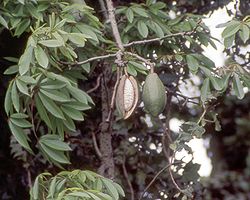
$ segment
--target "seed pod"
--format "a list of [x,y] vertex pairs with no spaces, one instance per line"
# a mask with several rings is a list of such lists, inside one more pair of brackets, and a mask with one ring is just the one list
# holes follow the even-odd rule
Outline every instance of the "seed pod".
[[166,103],[166,94],[164,86],[162,82],[156,73],[150,73],[146,78],[143,88],[142,95],[142,99],[144,103],[145,109],[152,115],[156,117],[157,116],[164,110]]
[[120,80],[118,86],[116,96],[116,107],[120,115],[125,119],[127,119],[133,112],[137,105],[138,101],[139,94],[138,85],[135,79],[131,76],[123,75]]

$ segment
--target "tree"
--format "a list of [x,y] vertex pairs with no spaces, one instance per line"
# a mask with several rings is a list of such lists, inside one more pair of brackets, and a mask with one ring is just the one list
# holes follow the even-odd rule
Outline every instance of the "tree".
[[[25,177],[30,188],[35,177],[41,172],[49,170],[54,174],[62,168],[71,169],[90,169],[110,179],[103,178],[103,188],[95,184],[100,176],[87,173],[86,180],[95,183],[91,188],[101,192],[102,198],[118,198],[117,194],[122,192],[118,185],[108,179],[114,180],[122,185],[128,199],[168,198],[172,199],[199,198],[201,191],[198,172],[199,165],[192,162],[186,163],[175,159],[175,153],[183,149],[192,154],[191,149],[186,143],[195,137],[201,138],[208,123],[214,125],[219,130],[216,107],[222,95],[232,93],[242,100],[245,94],[242,87],[249,87],[248,56],[243,64],[238,64],[235,56],[240,56],[237,46],[246,45],[249,40],[249,16],[236,16],[232,21],[218,26],[225,28],[222,34],[227,54],[233,55],[227,66],[217,69],[212,61],[203,54],[202,46],[214,45],[215,38],[210,36],[208,27],[203,23],[201,14],[208,10],[200,10],[194,15],[182,10],[188,6],[187,12],[193,12],[199,4],[176,4],[151,1],[127,3],[115,1],[115,9],[111,0],[101,1],[97,7],[94,3],[53,1],[20,1],[14,2],[6,0],[1,3],[0,23],[2,27],[2,34],[11,33],[11,37],[20,37],[24,44],[20,58],[17,53],[6,55],[7,65],[12,65],[5,70],[4,75],[13,75],[6,90],[4,106],[8,117],[8,125],[13,135],[11,139],[11,150],[15,158],[20,160],[27,173]],[[45,189],[34,194],[39,184],[52,188],[68,178],[56,179],[60,174],[48,180],[43,179],[46,175],[42,174],[37,178],[31,193],[32,198],[37,199],[36,195],[46,195],[48,200],[57,191],[50,189],[48,195]],[[190,80],[190,74],[198,76],[203,83],[194,87],[200,88],[201,97],[189,97],[179,91],[179,85]],[[127,81],[121,77],[124,73],[126,80],[129,76],[137,78],[137,82],[131,81],[133,100],[129,110],[131,115],[125,121],[123,113],[128,111],[123,105],[125,100],[123,88]],[[186,120],[178,134],[169,130],[169,120],[177,108]],[[80,188],[86,190],[85,186],[73,183],[75,196],[90,198],[95,194],[84,193]],[[142,94],[144,104],[137,105],[137,84]],[[64,190],[68,198],[74,198],[66,186],[56,190]],[[160,89],[163,82],[167,94],[166,107],[164,103],[165,93]],[[175,10],[176,16],[172,19],[169,14],[170,10]],[[225,5],[227,1],[214,5],[212,9]],[[64,172],[66,177],[72,178],[71,172]],[[93,6],[98,11],[100,5],[101,13],[94,13]],[[144,90],[146,84],[150,86],[148,92]],[[147,82],[154,72],[156,77]],[[78,175],[86,172],[72,171]],[[155,112],[150,109],[157,108]],[[195,114],[189,113],[194,110]]]

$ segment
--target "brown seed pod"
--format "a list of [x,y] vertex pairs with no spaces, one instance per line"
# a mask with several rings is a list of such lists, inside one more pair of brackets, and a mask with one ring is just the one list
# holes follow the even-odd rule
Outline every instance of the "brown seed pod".
[[125,119],[127,119],[132,114],[136,107],[138,102],[139,94],[138,84],[137,83],[133,76],[123,75],[120,80],[118,86],[116,96],[116,107],[120,115]]

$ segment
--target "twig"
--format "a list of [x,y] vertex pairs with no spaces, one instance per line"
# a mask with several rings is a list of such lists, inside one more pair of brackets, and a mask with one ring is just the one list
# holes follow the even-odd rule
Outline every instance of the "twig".
[[129,178],[127,170],[125,164],[126,161],[124,157],[124,160],[122,164],[123,173],[129,187],[131,196],[130,199],[130,200],[134,200],[135,199],[134,190],[130,181]]
[[176,33],[171,34],[163,36],[163,37],[154,38],[152,39],[148,39],[136,41],[131,42],[123,45],[125,49],[126,48],[134,45],[140,44],[143,44],[155,42],[159,42],[164,39],[171,37],[180,36],[190,35],[194,33],[196,31],[200,24],[202,20],[200,20],[197,22],[197,26],[191,31],[188,31]]
[[207,111],[207,108],[204,108],[204,110],[202,114],[197,122],[198,126],[199,125],[202,119],[205,115]]
[[[173,174],[172,170],[171,169],[171,168],[168,169],[172,182],[176,188],[178,191],[179,189],[179,192],[183,193],[183,191],[179,186],[175,180]],[[170,159],[169,160],[170,165],[172,165],[174,161],[175,155],[175,151],[174,153]]]
[[113,4],[112,0],[106,0],[109,16],[109,17],[111,24],[113,35],[117,44],[118,48],[122,51],[124,50],[124,46],[123,46],[120,34],[118,28],[115,16]]
[[100,84],[100,82],[102,74],[100,74],[97,79],[95,87],[92,88],[87,91],[88,94],[93,92],[99,88]]
[[177,92],[173,91],[168,88],[166,88],[167,92],[174,95],[175,97],[179,96],[183,98],[184,99],[186,100],[184,101],[191,103],[199,105],[199,103],[192,100],[193,99],[198,99],[201,97],[189,97]]
[[112,114],[115,104],[115,99],[117,91],[118,85],[119,85],[120,77],[120,67],[117,67],[117,77],[113,92],[111,100],[109,113],[107,118],[106,121],[106,122],[110,122],[110,121]]
[[109,54],[100,56],[92,57],[83,61],[75,62],[74,63],[70,62],[59,61],[59,63],[66,65],[80,65],[88,63],[92,61],[106,59],[104,58],[116,57],[117,55],[117,53],[113,54]]
[[139,200],[141,200],[143,197],[145,193],[155,181],[159,175],[171,166],[173,164],[168,163],[170,164],[167,165],[158,172],[146,187],[143,191],[141,195],[140,196]]
[[31,116],[32,130],[34,134],[34,135],[38,142],[38,137],[36,131],[35,123],[34,116],[34,100],[32,97],[31,108]]
[[101,11],[99,12],[103,12],[104,18],[107,19],[108,19],[107,10],[105,4],[103,0],[98,0],[101,8]]
[[98,157],[101,159],[102,158],[102,154],[98,146],[96,138],[95,132],[91,131],[93,143],[94,147]]
[[136,41],[134,41],[130,43],[124,44],[125,49],[126,48],[134,45],[143,44],[155,42],[159,42],[164,39],[171,37],[179,36],[192,35],[190,34],[194,33],[193,29],[192,31],[184,32],[175,33],[163,36],[163,37],[154,38],[152,39],[148,39]]
[[153,63],[148,59],[146,59],[142,57],[135,53],[129,52],[124,52],[125,55],[129,55],[134,57],[141,61],[150,66],[150,69],[153,74],[154,71],[154,63]]
[[120,78],[120,67],[124,67],[124,63],[122,59],[122,57],[124,49],[120,34],[118,28],[115,16],[113,4],[112,0],[106,0],[109,16],[110,21],[113,34],[114,37],[118,48],[119,48],[119,50],[116,54],[116,58],[115,63],[118,65],[117,70],[117,77],[112,96],[111,102],[110,109],[106,122],[110,122],[115,102],[115,99],[116,93]]

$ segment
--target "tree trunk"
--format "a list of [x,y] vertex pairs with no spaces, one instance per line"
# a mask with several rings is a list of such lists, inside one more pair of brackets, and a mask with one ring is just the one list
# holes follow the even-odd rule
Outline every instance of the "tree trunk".
[[109,114],[110,104],[110,98],[112,94],[112,90],[108,87],[107,88],[107,83],[111,80],[112,70],[110,66],[104,65],[103,66],[104,70],[103,73],[101,86],[102,104],[102,117],[101,132],[99,136],[100,148],[102,155],[101,161],[101,165],[99,169],[99,173],[104,176],[108,178],[113,179],[114,177],[114,162],[113,158],[112,139],[112,127],[111,122],[112,124],[112,120],[111,118],[110,122],[106,122],[106,120]]

